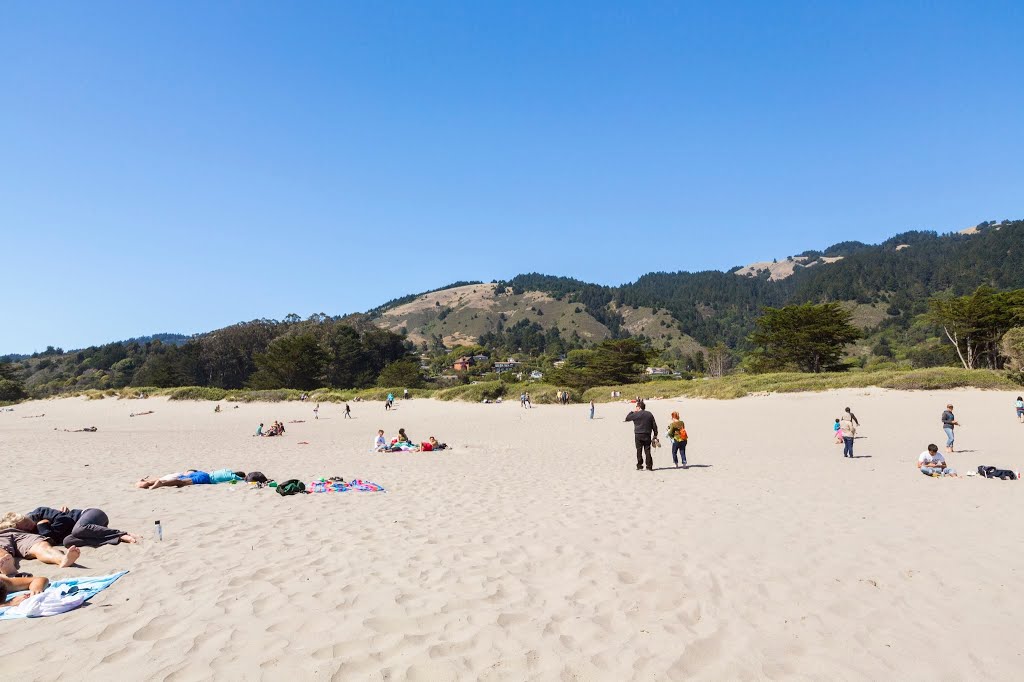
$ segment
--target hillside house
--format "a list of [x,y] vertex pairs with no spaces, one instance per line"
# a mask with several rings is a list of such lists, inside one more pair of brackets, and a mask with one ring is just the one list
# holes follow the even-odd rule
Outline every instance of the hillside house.
[[534,380],[539,380],[543,378],[543,373],[538,370],[534,370],[530,373],[529,377]]
[[458,372],[459,371],[468,371],[474,363],[473,359],[467,356],[463,356],[458,359],[453,365],[453,370]]
[[645,373],[650,376],[671,376],[671,369],[667,367],[646,367]]
[[509,358],[509,360],[505,362],[494,362],[494,368],[495,372],[500,373],[510,371],[517,370],[521,364],[513,358]]

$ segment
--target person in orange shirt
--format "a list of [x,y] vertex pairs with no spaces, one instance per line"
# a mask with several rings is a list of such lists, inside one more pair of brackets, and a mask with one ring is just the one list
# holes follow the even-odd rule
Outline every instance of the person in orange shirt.
[[[681,465],[684,469],[688,467],[686,457],[686,448],[688,437],[684,422],[680,420],[680,416],[678,412],[671,412],[671,420],[667,432],[672,442],[672,454],[673,462],[677,467]],[[677,461],[677,452],[680,454]]]

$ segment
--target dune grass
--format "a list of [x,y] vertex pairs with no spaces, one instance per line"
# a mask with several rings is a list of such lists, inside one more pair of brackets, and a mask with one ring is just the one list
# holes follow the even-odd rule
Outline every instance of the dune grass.
[[660,381],[614,386],[595,387],[585,392],[584,401],[610,402],[619,399],[611,397],[612,391],[619,391],[623,398],[639,396],[650,397],[673,397],[678,396],[698,398],[733,399],[753,394],[826,391],[835,389],[876,387],[900,390],[937,390],[966,387],[994,390],[1019,390],[1020,386],[1009,378],[1006,372],[991,370],[966,370],[950,367],[941,367],[913,370],[896,370],[811,374],[802,373],[738,374],[715,379]]
[[[972,388],[1021,392],[1021,385],[1010,377],[1022,375],[993,370],[966,370],[952,366],[911,370],[890,368],[874,370],[858,370],[842,373],[808,374],[804,373],[736,374],[716,379],[662,380],[641,383],[594,387],[584,392],[548,384],[532,382],[512,383],[500,381],[488,381],[442,388],[410,389],[410,397],[451,401],[478,402],[500,398],[516,400],[522,392],[529,392],[534,404],[555,403],[559,391],[568,390],[571,402],[610,402],[639,395],[645,397],[677,397],[733,399],[756,394],[828,391],[835,389],[877,387],[898,390],[939,390],[957,388]],[[80,396],[92,400],[107,398],[135,399],[142,395],[149,397],[167,397],[172,400],[192,400],[242,402],[269,402],[298,401],[305,392],[311,402],[340,403],[358,400],[383,401],[389,392],[401,399],[404,388],[318,389],[309,392],[292,389],[255,390],[245,389],[232,390],[191,386],[173,388],[133,387],[100,390],[92,389],[59,395],[52,398]],[[620,392],[621,398],[611,398],[612,391]]]

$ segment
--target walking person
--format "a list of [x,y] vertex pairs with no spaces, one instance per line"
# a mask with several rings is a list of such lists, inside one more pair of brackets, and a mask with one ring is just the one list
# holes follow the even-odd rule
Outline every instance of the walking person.
[[840,420],[840,431],[844,445],[843,456],[853,458],[853,452],[854,440],[856,432],[856,427],[848,414]]
[[589,417],[592,421],[594,419],[595,411],[595,404],[593,400],[590,401]]
[[525,403],[526,407],[532,409],[532,402],[530,396],[530,395],[527,391],[525,394]]
[[318,420],[319,416],[318,416],[320,404],[318,402],[313,410],[314,414],[314,419]]
[[634,423],[634,436],[637,458],[637,471],[643,470],[645,465],[648,471],[653,471],[653,461],[651,453],[652,440],[658,436],[658,429],[654,415],[645,409],[645,405],[642,400],[637,402],[635,409],[626,415],[625,421]]
[[959,425],[953,412],[954,406],[950,403],[946,408],[941,417],[943,429],[947,437],[946,452],[951,453],[955,451],[953,449],[955,440],[954,435],[954,428]]
[[[686,431],[684,422],[680,420],[680,416],[678,412],[672,412],[671,415],[672,420],[668,426],[667,433],[672,442],[672,456],[673,462],[677,467],[681,465],[684,469],[688,468],[686,457],[686,448],[688,440],[688,435]],[[680,455],[677,463],[677,451]]]
[[856,416],[852,412],[850,407],[845,407],[845,413],[855,426],[859,427],[859,422]]
[[351,419],[351,411],[350,407],[348,403],[346,403],[345,406],[344,414],[344,418],[349,419]]
[[1016,413],[1019,422],[1024,424],[1024,397],[1018,396],[1015,403]]

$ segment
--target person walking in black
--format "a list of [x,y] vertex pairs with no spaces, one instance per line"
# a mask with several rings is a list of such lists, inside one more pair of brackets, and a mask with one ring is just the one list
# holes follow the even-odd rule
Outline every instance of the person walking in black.
[[854,425],[859,427],[859,422],[855,415],[852,412],[850,407],[846,407],[845,412]]
[[634,433],[637,457],[637,470],[643,470],[645,462],[647,471],[653,471],[653,463],[651,451],[652,439],[658,437],[658,427],[653,414],[645,409],[645,405],[642,400],[637,402],[635,410],[627,414],[625,421],[634,423]]

